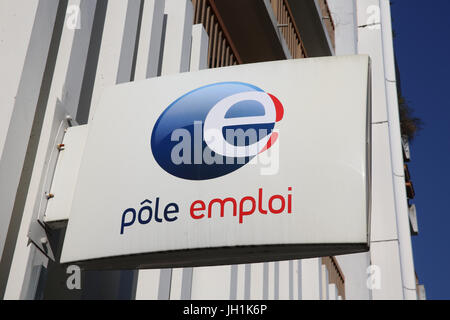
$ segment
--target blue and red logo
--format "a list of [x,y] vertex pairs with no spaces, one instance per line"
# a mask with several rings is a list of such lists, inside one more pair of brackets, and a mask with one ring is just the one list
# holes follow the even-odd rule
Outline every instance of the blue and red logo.
[[278,138],[278,134],[274,131],[275,123],[282,120],[284,112],[283,106],[276,97],[251,84],[239,82],[222,82],[201,87],[187,93],[170,104],[161,115],[154,126],[151,138],[151,146],[154,158],[163,169],[170,174],[180,178],[192,180],[203,180],[216,178],[231,173],[251,161],[254,157],[270,148]]

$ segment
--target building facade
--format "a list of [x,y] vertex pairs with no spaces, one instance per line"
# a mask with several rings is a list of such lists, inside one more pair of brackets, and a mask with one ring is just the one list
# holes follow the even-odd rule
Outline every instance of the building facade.
[[[389,0],[255,0],[241,1],[219,0],[1,0],[0,5],[0,68],[5,76],[1,79],[0,111],[0,296],[6,299],[314,299],[322,300],[357,299],[425,299],[424,288],[419,284],[414,268],[411,235],[417,234],[417,221],[413,203],[414,193],[408,169],[409,148],[400,128],[397,80]],[[288,261],[206,267],[140,270],[121,270],[95,271],[62,266],[57,262],[62,249],[66,220],[50,225],[40,220],[53,198],[60,196],[52,183],[59,154],[65,147],[59,143],[65,128],[88,124],[105,88],[118,84],[186,72],[258,62],[356,54],[368,54],[371,59],[372,114],[371,119],[372,151],[370,252]],[[74,160],[74,176],[78,169]]]

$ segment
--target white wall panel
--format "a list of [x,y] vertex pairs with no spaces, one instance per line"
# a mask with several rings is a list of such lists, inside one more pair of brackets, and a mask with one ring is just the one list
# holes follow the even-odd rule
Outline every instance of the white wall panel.
[[321,300],[321,267],[320,258],[313,258],[311,259],[305,259],[301,260],[302,266],[301,280],[302,288],[302,300]]
[[207,69],[208,65],[208,60],[207,62],[208,54],[208,47],[209,43],[208,40],[208,36],[202,24],[195,24],[192,29],[192,41],[190,63],[190,71],[196,71],[200,70]]
[[[59,77],[54,79],[54,93],[67,111],[71,115],[73,119],[76,119],[79,104],[82,85],[90,41],[96,8],[97,0],[70,0],[68,4],[68,8],[79,8],[78,11],[68,11],[73,13],[66,16],[66,21],[60,47],[58,54],[58,59],[68,59],[67,68],[54,76]],[[79,29],[73,29],[73,23],[77,22],[71,19],[79,19]],[[78,13],[78,17],[73,15]]]
[[175,268],[177,269],[172,269],[172,273],[170,291],[170,300],[179,300],[181,299],[182,291],[183,273],[183,269],[181,268]]
[[[62,31],[59,53],[57,58],[44,121],[32,175],[13,260],[5,298],[12,299],[23,298],[33,290],[26,290],[36,286],[39,275],[31,276],[30,271],[45,260],[42,254],[36,250],[34,246],[29,246],[27,234],[30,223],[35,219],[36,210],[43,193],[42,186],[48,167],[49,154],[55,147],[54,140],[61,122],[65,115],[64,108],[74,115],[77,108],[88,47],[95,9],[96,1],[88,1],[70,0],[68,6],[79,6],[80,21],[82,28],[78,29],[70,28],[67,22]],[[72,18],[68,15],[66,19]]]
[[[394,187],[395,178],[394,171],[399,175],[403,175],[398,117],[398,107],[396,99],[395,78],[395,68],[393,60],[392,33],[389,8],[389,1],[380,0],[360,0],[358,4],[359,43],[358,47],[359,53],[369,53],[372,59],[373,113],[373,173],[373,181],[371,253],[372,265],[381,267],[383,284],[380,289],[372,290],[374,299],[402,299],[406,296],[401,292],[404,279],[409,280],[408,287],[414,292],[414,274],[410,244],[409,225],[407,218],[406,198],[404,188],[404,181]],[[406,246],[398,247],[400,239]]]
[[202,267],[194,268],[193,272],[192,289],[192,299],[195,300],[230,300],[230,290],[231,268],[230,266],[217,266],[215,267]]
[[401,133],[398,100],[398,89],[396,79],[396,69],[393,42],[392,26],[391,21],[390,1],[386,0],[381,0],[380,3],[382,28],[384,57],[384,67],[386,75],[385,83],[386,87],[389,125],[389,131],[391,146],[392,165],[394,180],[394,193],[396,201],[397,224],[399,240],[403,283],[405,299],[410,300],[417,300],[416,283],[416,276],[414,266],[408,209],[407,197],[405,187],[403,149],[401,139]]
[[390,158],[390,153],[388,125],[386,122],[381,124],[374,124],[372,127],[372,204],[371,227],[371,241],[377,241],[397,239],[397,234],[394,192],[393,188],[392,169]]
[[160,59],[160,51],[164,17],[164,10],[165,0],[145,0],[143,8],[138,50],[137,54],[135,75],[134,80],[138,80],[145,79],[157,76]]
[[361,0],[357,1],[358,9],[358,54],[369,54],[372,60],[372,118],[372,122],[376,123],[380,122],[384,122],[388,120],[387,111],[385,85],[385,74],[383,66],[383,49],[382,36],[380,24],[379,7],[379,0]]
[[236,292],[236,299],[239,300],[243,300],[245,297],[245,269],[246,265],[244,264],[240,264],[242,265],[237,265]]
[[329,291],[328,297],[329,295],[328,300],[338,300],[337,286],[333,283],[332,283],[328,285],[328,293]]
[[138,22],[139,18],[140,0],[110,0],[108,3],[104,28],[95,80],[94,89],[92,95],[91,106],[89,114],[90,119],[94,116],[96,108],[103,92],[106,87],[114,85],[118,83],[129,82],[131,78],[133,59]]
[[264,273],[264,263],[259,263],[255,264],[251,264],[251,270],[250,291],[250,299],[255,300],[262,300],[263,298]]
[[158,293],[160,274],[160,270],[145,270],[145,272],[139,271],[137,284],[136,295],[136,300],[156,300],[158,297]]
[[[2,93],[0,97],[0,158],[3,153],[4,146],[10,124],[11,117],[14,109],[15,99],[21,78],[21,74],[24,67],[28,48],[31,39],[34,22],[38,7],[38,1],[33,1],[22,0],[12,2],[4,1],[0,1],[0,54],[2,58],[0,61],[0,68],[4,74],[8,74],[8,77],[2,77],[0,81],[2,89]],[[24,2],[28,1],[28,6],[24,9]]]
[[371,298],[369,289],[366,282],[368,278],[367,269],[370,264],[370,253],[364,252],[366,253],[362,253],[347,255],[337,256],[336,258],[344,274],[345,278],[345,292],[346,300],[370,300]]
[[165,75],[189,71],[191,38],[192,34],[193,8],[192,2],[189,0],[166,0],[165,13],[167,15],[166,34],[164,45],[164,50],[162,66],[162,74]]
[[324,300],[329,300],[329,273],[326,265],[321,264],[321,299]]
[[[0,141],[1,152],[0,169],[0,181],[9,183],[0,183],[0,253],[3,253],[3,247],[6,236],[23,166],[35,114],[38,104],[46,64],[54,28],[58,4],[51,0],[43,1],[1,1],[0,6],[1,39],[0,44],[1,55],[5,54],[6,58],[2,59],[1,69],[6,70],[8,83],[2,82],[2,93],[0,97],[1,128]],[[22,286],[30,276],[34,264],[29,252],[27,233],[29,228],[30,218],[24,213],[21,219],[22,222],[18,231],[17,241],[11,263],[11,267],[3,266],[10,271],[4,299],[21,299]]]
[[293,261],[294,273],[293,286],[294,292],[293,291],[294,298],[292,299],[297,300],[301,300],[302,298],[302,287],[301,283],[302,275],[302,265],[301,260],[295,260],[297,261]]
[[267,297],[263,297],[266,299],[270,300],[274,300],[277,298],[276,291],[276,283],[275,283],[277,280],[275,275],[276,267],[276,263],[278,262],[270,262],[266,264],[268,272],[268,276],[267,289],[268,287]]
[[[162,35],[163,39],[163,47],[159,49],[156,45],[153,52],[149,51],[149,55],[156,56],[156,51],[163,50],[162,58],[162,74],[165,75],[189,71],[193,14],[193,8],[191,0],[166,0],[164,8],[165,20],[165,33]],[[161,283],[172,278],[172,269],[165,269],[163,270],[139,270],[138,283],[147,279],[155,279],[156,274],[160,273],[159,287],[170,287],[171,284]],[[145,292],[141,292],[141,288],[145,288],[149,285],[153,290],[157,287],[155,283],[147,283],[147,285],[141,284],[137,289],[138,295],[144,299],[152,299],[155,294],[146,295]],[[158,14],[162,4],[155,2],[155,14]],[[142,56],[139,64],[142,65],[142,57],[145,57],[147,49],[144,47]],[[148,277],[144,274],[151,273]],[[142,74],[138,77],[142,79]],[[144,30],[144,33],[149,32]],[[150,12],[152,10],[146,9]]]
[[357,27],[356,4],[356,0],[327,0],[335,26],[335,55],[343,55],[356,54],[357,50]]
[[289,300],[290,298],[290,284],[293,279],[292,279],[290,271],[290,261],[280,261],[279,264],[279,299],[282,300]]
[[375,265],[380,272],[379,275],[374,275],[381,277],[378,279],[373,279],[376,285],[379,280],[380,287],[375,286],[372,291],[373,300],[392,300],[403,299],[403,292],[401,270],[398,241],[386,241],[384,242],[372,242],[371,247],[371,256],[372,264]]

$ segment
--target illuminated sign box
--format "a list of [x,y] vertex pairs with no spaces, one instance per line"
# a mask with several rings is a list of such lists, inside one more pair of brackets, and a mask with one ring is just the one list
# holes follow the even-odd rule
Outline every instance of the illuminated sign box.
[[368,56],[348,56],[280,61],[243,65],[156,78],[112,87],[106,90],[89,124],[87,138],[71,209],[61,259],[61,263],[73,263],[96,268],[156,268],[246,263],[354,253],[368,250],[370,185],[370,69]]

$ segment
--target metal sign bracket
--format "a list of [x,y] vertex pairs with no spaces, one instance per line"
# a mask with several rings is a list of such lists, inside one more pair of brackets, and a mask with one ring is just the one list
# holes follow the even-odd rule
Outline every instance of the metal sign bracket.
[[48,203],[55,196],[50,192],[56,167],[58,161],[59,153],[65,148],[61,148],[63,139],[68,127],[70,127],[76,124],[72,118],[60,104],[57,104],[55,111],[53,123],[53,132],[48,152],[47,153],[46,165],[43,176],[38,198],[36,200],[33,212],[33,222],[30,224],[28,232],[29,244],[31,243],[46,256],[53,261],[55,261],[55,256],[51,245],[50,236],[52,229],[43,221]]

